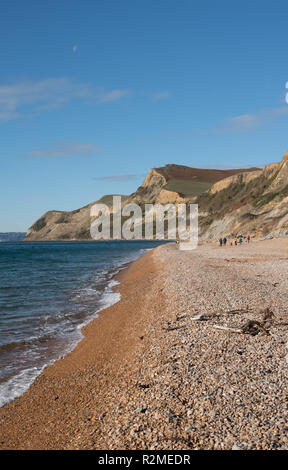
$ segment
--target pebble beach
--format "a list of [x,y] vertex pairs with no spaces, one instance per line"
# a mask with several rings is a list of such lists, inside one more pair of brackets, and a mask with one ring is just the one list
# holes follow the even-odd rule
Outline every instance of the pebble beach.
[[[25,394],[0,409],[0,449],[171,449],[231,450],[288,449],[288,306],[287,283],[288,261],[288,239],[283,238],[222,247],[214,243],[203,243],[194,251],[181,251],[176,244],[161,245],[131,264],[116,277],[119,282],[115,289],[121,293],[121,300],[101,313],[83,329],[84,338],[70,354],[46,368]],[[244,328],[250,322],[253,327]]]

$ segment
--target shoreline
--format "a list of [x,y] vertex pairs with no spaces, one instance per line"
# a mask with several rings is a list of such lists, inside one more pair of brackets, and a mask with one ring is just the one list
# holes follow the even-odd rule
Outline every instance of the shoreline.
[[[69,375],[71,378],[71,386],[74,386],[74,374],[82,375],[83,369],[95,367],[95,373],[101,383],[100,371],[110,366],[112,356],[115,355],[115,361],[121,360],[121,355],[125,355],[128,349],[133,348],[135,341],[139,341],[139,337],[132,339],[123,347],[120,337],[121,332],[129,321],[129,313],[123,311],[129,303],[131,284],[131,276],[137,275],[137,270],[144,271],[144,282],[148,282],[145,278],[146,271],[153,268],[152,253],[156,248],[150,250],[136,260],[128,262],[110,279],[120,283],[115,287],[120,295],[120,300],[112,305],[97,312],[97,317],[81,328],[82,337],[71,352],[65,355],[46,367],[22,395],[7,403],[0,410],[0,420],[2,432],[6,439],[0,438],[0,449],[58,449],[65,445],[62,439],[54,445],[54,438],[47,437],[47,421],[51,420],[50,406],[57,401],[57,406],[60,403],[59,395],[68,391]],[[56,419],[52,419],[54,429],[60,424],[62,411],[58,407],[59,415]],[[79,396],[72,393],[73,396],[69,395],[70,404],[77,402]],[[65,414],[66,416],[69,408],[72,414],[74,406],[68,406]],[[35,412],[30,409],[37,410],[38,418],[35,423]],[[46,397],[47,388],[53,396]],[[23,428],[27,430],[27,438],[24,437]],[[36,433],[32,440],[30,433]],[[51,390],[51,380],[54,384]],[[127,330],[132,330],[130,325]],[[118,310],[122,311],[120,316]],[[133,310],[132,305],[129,311]]]
[[[44,370],[25,394],[0,409],[1,449],[22,449],[175,450],[199,449],[204,450],[254,450],[287,449],[287,400],[288,368],[287,364],[288,312],[287,280],[288,258],[288,238],[255,242],[241,246],[225,247],[205,244],[192,251],[182,251],[172,244],[163,245],[148,252],[119,273],[121,301],[101,311],[98,318],[84,328],[84,338],[72,352]],[[273,311],[274,318],[267,326],[269,334],[243,334],[239,328],[249,320],[262,321],[263,309],[268,307]],[[205,321],[196,318],[205,315]]]
[[[120,295],[117,291],[115,283],[117,277],[123,270],[125,271],[131,263],[140,258],[146,252],[154,248],[146,247],[139,251],[121,259],[115,265],[111,265],[105,278],[100,286],[99,291],[101,295],[94,306],[94,310],[77,324],[75,325],[74,330],[67,333],[62,343],[61,349],[56,346],[53,350],[53,338],[50,342],[50,348],[47,354],[37,363],[27,364],[26,368],[20,369],[13,375],[9,377],[7,381],[3,381],[1,389],[1,398],[0,409],[7,404],[20,397],[29,389],[39,375],[48,367],[70,354],[84,337],[82,332],[86,325],[98,318],[100,312],[119,302]],[[64,333],[66,331],[61,329]]]

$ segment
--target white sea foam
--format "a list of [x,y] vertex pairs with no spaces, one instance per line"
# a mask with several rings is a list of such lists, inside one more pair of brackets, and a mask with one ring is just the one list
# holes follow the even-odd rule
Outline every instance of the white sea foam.
[[40,369],[35,367],[28,369],[24,370],[19,373],[6,382],[0,384],[0,407],[20,396],[27,390],[44,368]]

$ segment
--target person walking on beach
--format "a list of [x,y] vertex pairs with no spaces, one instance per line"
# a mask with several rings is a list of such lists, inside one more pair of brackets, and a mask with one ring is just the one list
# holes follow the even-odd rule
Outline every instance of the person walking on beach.
[[250,240],[250,235],[248,235],[247,237],[247,241],[249,244]]
[[237,236],[236,238],[235,236],[234,241],[235,246],[237,246],[238,240]]
[[225,247],[227,243],[227,238],[225,237],[224,236],[223,243]]
[[220,247],[221,246],[222,248],[223,241],[221,237],[219,240]]

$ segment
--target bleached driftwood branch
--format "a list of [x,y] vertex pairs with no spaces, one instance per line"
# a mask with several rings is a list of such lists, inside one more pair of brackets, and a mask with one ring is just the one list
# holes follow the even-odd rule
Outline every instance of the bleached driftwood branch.
[[243,333],[242,329],[237,328],[233,328],[217,325],[212,325],[212,328],[221,330],[228,331],[235,333]]

